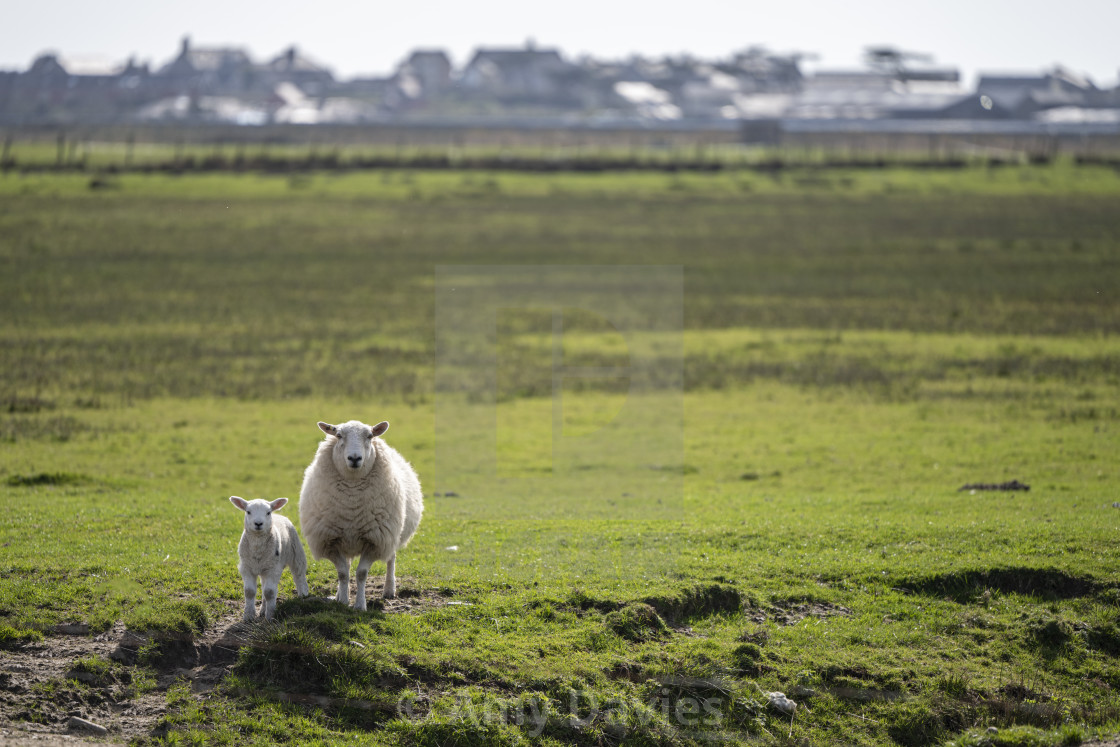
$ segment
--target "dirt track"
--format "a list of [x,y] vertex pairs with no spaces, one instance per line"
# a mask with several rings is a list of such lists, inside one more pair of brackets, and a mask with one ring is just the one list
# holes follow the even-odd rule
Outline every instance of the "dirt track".
[[[131,679],[139,650],[148,640],[118,624],[104,633],[91,636],[85,624],[55,626],[43,641],[0,654],[0,745],[51,747],[55,745],[104,744],[106,740],[123,742],[156,733],[167,710],[166,690],[177,682],[188,680],[196,697],[203,698],[221,683],[259,623],[243,623],[241,602],[229,601],[218,619],[202,634],[190,640],[163,645],[164,655],[156,666],[154,687],[137,696]],[[440,594],[432,591],[417,592],[410,583],[396,600],[380,600],[381,584],[371,580],[366,592],[385,613],[406,613],[447,604]],[[126,665],[108,676],[98,677],[74,670],[75,662],[91,655]],[[70,723],[73,716],[107,729],[103,735]],[[66,683],[78,679],[79,686]]]
[[[155,674],[155,688],[135,696],[128,668],[100,678],[74,670],[75,661],[94,656],[132,665],[145,639],[118,625],[103,634],[89,636],[81,625],[59,626],[41,642],[4,653],[0,667],[0,743],[7,745],[66,745],[121,740],[152,734],[166,710],[166,689],[179,680],[190,680],[193,692],[202,695],[222,681],[235,659],[237,649],[251,627],[241,621],[238,607],[232,602],[219,620],[197,639],[174,647]],[[70,723],[71,717],[78,717],[108,730],[103,736]],[[66,680],[78,680],[82,686],[67,685]]]

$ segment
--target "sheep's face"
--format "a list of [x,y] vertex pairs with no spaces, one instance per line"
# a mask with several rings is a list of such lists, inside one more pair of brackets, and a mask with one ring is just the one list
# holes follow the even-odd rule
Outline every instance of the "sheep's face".
[[337,426],[322,422],[318,423],[319,428],[325,433],[335,438],[332,447],[332,458],[337,470],[345,477],[362,477],[372,469],[377,456],[373,440],[387,431],[389,423],[384,421],[372,427],[356,420],[352,420]]
[[271,533],[272,524],[272,512],[278,510],[288,503],[288,498],[279,498],[270,502],[262,499],[248,501],[236,496],[231,496],[230,501],[237,507],[245,512],[244,525],[245,531],[251,535]]

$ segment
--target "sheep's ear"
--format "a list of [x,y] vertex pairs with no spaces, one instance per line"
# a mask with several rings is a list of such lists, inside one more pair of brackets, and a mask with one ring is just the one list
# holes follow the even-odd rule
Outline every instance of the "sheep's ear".
[[230,500],[232,504],[238,508],[243,511],[247,511],[248,503],[243,498],[236,496],[230,496],[229,500]]
[[320,421],[317,425],[323,432],[329,435],[335,436],[339,435],[336,426]]
[[389,426],[389,421],[383,421],[372,427],[372,437],[377,437],[383,434],[388,430]]
[[282,497],[271,501],[270,506],[272,510],[278,510],[284,506],[288,503],[288,498]]

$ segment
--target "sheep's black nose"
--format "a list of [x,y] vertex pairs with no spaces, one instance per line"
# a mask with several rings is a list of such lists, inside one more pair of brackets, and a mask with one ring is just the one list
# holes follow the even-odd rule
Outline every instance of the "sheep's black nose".
[[262,528],[263,524],[263,522],[255,522],[255,525],[256,529],[260,530]]
[[357,468],[360,464],[361,460],[361,456],[347,456],[348,459],[352,467]]

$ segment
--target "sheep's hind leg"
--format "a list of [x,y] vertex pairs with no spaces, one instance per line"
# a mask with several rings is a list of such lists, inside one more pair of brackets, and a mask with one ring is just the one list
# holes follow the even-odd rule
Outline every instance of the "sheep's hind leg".
[[356,569],[357,592],[354,607],[357,610],[364,611],[367,609],[365,587],[369,569],[374,561],[374,555],[367,551],[362,554]]
[[395,560],[395,553],[386,561],[386,570],[383,594],[383,598],[388,599],[392,599],[396,597]]
[[303,553],[301,548],[297,548],[297,552],[293,561],[289,566],[296,588],[297,596],[302,597],[308,596],[310,592],[307,580],[307,564],[306,557]]

